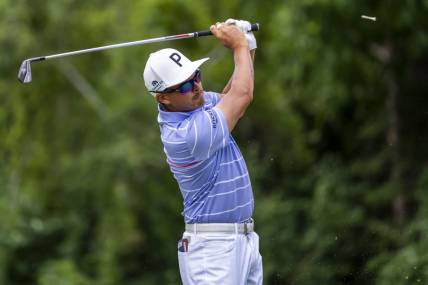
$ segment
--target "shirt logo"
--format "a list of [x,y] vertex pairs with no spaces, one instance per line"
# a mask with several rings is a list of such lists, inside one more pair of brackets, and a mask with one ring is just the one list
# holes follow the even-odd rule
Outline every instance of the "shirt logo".
[[207,112],[210,116],[212,124],[212,127],[215,128],[217,127],[217,117],[214,115],[212,110],[207,110]]

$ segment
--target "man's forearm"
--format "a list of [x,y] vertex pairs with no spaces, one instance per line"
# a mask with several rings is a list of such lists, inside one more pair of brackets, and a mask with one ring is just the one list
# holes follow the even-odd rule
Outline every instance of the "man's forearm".
[[[230,90],[233,79],[234,73],[233,73],[228,82],[224,88],[221,95],[223,96],[225,94]],[[255,57],[255,50],[257,49],[254,49],[250,51],[250,55],[251,57],[252,63],[254,63]],[[254,77],[254,75],[253,66],[251,66],[251,71]]]
[[[226,92],[224,96],[229,96],[236,99],[241,98],[248,101],[248,103],[251,102],[253,95],[254,82],[253,69],[253,64],[250,53],[245,47],[242,48],[234,49],[234,60],[235,66],[233,75],[229,90]],[[245,97],[249,97],[245,99]]]

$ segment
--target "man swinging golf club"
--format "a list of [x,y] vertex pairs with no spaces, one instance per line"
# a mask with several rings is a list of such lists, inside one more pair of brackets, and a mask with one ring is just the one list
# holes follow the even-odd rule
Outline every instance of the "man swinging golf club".
[[231,133],[253,98],[253,88],[254,82],[253,65],[256,43],[250,23],[246,21],[229,19],[224,23],[218,23],[210,27],[211,32],[226,47],[233,50],[235,68],[232,75],[221,94],[203,90],[200,67],[208,58],[192,61],[175,49],[163,49],[150,55],[145,67],[144,74],[145,85],[158,102],[159,110],[158,120],[160,127],[162,141],[170,169],[178,183],[184,200],[184,209],[185,231],[178,245],[178,256],[181,277],[184,285],[205,284],[231,285],[262,284],[262,260],[259,250],[259,237],[254,231],[254,222],[252,218],[254,202],[249,174],[243,157]]

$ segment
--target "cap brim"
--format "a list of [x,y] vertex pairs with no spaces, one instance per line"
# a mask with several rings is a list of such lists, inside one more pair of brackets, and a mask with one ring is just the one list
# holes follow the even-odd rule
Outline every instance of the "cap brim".
[[189,79],[192,75],[202,64],[208,60],[210,59],[208,58],[204,58],[199,60],[194,61],[186,67],[186,71],[185,69],[179,76],[177,76],[176,80],[167,86],[165,87],[168,88],[177,85]]

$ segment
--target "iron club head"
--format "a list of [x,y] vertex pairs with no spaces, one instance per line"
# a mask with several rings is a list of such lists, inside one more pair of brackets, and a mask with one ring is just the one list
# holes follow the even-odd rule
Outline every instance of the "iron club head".
[[21,65],[18,74],[18,80],[22,83],[29,83],[32,81],[31,64],[32,62],[37,61],[41,61],[46,59],[46,57],[35,57],[37,58],[32,58],[24,60]]
[[31,71],[31,60],[29,59],[27,59],[23,61],[20,67],[18,74],[18,80],[22,83],[27,83],[31,82],[32,78]]

